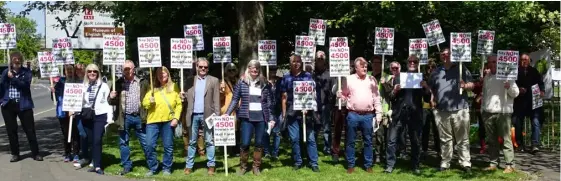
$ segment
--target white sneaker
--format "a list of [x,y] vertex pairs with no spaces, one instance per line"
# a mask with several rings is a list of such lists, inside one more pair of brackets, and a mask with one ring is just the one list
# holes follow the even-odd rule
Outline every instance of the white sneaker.
[[93,167],[93,163],[91,163],[90,162],[89,167]]

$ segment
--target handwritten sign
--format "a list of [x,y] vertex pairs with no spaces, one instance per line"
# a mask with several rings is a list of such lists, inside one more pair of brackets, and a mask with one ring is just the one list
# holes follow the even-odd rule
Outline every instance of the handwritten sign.
[[78,112],[81,111],[82,107],[84,92],[84,84],[80,83],[65,83],[63,100],[62,109],[64,111]]
[[536,84],[531,87],[532,95],[532,110],[539,108],[543,106],[543,100],[540,94],[540,92],[541,92],[539,87],[538,84]]
[[301,56],[303,62],[311,62],[314,60],[315,56],[315,42],[313,37],[311,36],[298,36],[297,34],[296,38],[295,47],[295,54]]
[[451,48],[451,53],[450,60],[453,62],[471,62],[471,33],[461,33],[453,32],[450,34]]
[[317,110],[317,107],[315,95],[315,82],[313,81],[294,81],[293,84],[293,92],[294,96],[293,105],[293,110]]
[[494,31],[484,30],[479,30],[478,35],[478,40],[476,53],[479,54],[488,55],[493,53],[493,45],[495,36],[495,32]]
[[259,61],[262,66],[267,65],[276,65],[277,63],[277,51],[276,40],[259,40],[258,43],[258,55]]
[[213,125],[214,125],[214,140],[215,146],[234,146],[236,145],[235,124],[235,116],[215,116],[211,117]]
[[122,65],[124,64],[126,59],[125,48],[126,43],[125,38],[125,36],[119,35],[104,35],[103,38],[104,38],[103,53],[103,64],[106,65]]
[[37,56],[39,64],[39,66],[41,77],[42,78],[56,77],[59,76],[59,68],[54,63],[54,59],[51,52],[37,52]]
[[330,76],[333,77],[345,76],[350,75],[350,58],[349,47],[330,47],[329,52],[329,64]]
[[419,58],[420,65],[424,65],[428,63],[428,39],[426,38],[419,38],[417,39],[409,39],[409,56],[413,56],[411,55],[417,56],[417,58]]
[[309,35],[312,37],[314,37],[315,43],[317,45],[325,46],[325,40],[327,24],[326,25],[327,21],[325,20],[319,19],[315,19],[311,18],[310,20]]
[[160,67],[162,66],[161,61],[161,54],[160,37],[138,37],[137,40],[138,44],[139,66],[139,67],[143,68],[154,67]]
[[188,69],[192,69],[193,65],[193,42],[191,38],[171,38],[170,41],[170,52],[171,50],[170,57],[170,62],[171,68],[181,69],[183,68]]
[[216,63],[226,63],[231,62],[231,40],[230,36],[225,36],[227,37],[213,37],[213,62]]
[[54,58],[55,64],[56,65],[74,64],[74,60],[72,44],[71,39],[67,37],[67,38],[58,38],[53,39],[52,53]]
[[348,38],[346,37],[331,37],[330,40],[330,48],[333,47],[337,48],[338,47],[349,47],[348,40]]
[[433,21],[423,24],[422,25],[424,31],[427,39],[428,39],[429,46],[433,46],[437,45],[446,41],[443,33],[442,29],[438,20],[433,20]]
[[0,49],[12,49],[16,48],[16,28],[15,24],[5,23],[0,23]]
[[184,25],[184,37],[187,38],[191,38],[193,42],[193,50],[196,51],[203,51],[204,49],[203,27],[202,24],[192,24],[188,25]]
[[505,50],[498,50],[497,53],[497,61],[496,72],[496,76],[498,80],[515,80],[517,79],[518,71],[519,51]]
[[394,43],[394,28],[378,27],[376,27],[375,32],[375,37],[374,54],[383,55],[393,55]]
[[400,87],[403,89],[419,89],[421,88],[420,84],[423,79],[423,74],[421,73],[406,73],[402,72],[401,74],[400,72]]

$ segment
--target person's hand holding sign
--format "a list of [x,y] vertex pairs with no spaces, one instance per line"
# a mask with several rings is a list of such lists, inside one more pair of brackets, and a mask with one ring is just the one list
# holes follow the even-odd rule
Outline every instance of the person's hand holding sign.
[[522,88],[519,88],[520,95],[521,94],[525,94],[526,93],[526,89],[521,87]]
[[171,127],[175,128],[177,126],[178,122],[178,120],[174,118],[174,120],[173,118],[170,124]]
[[110,95],[110,99],[114,99],[117,95],[117,92],[115,91],[111,91]]
[[429,87],[427,83],[425,82],[427,81],[421,81],[420,85],[422,85],[420,86],[426,89],[429,89]]
[[154,97],[150,97],[150,102],[151,104],[155,104],[155,98]]
[[180,97],[182,101],[185,99],[185,92],[180,92]]
[[505,81],[504,86],[505,89],[509,89],[511,85],[510,84],[508,81]]
[[400,84],[395,84],[397,85],[394,85],[393,93],[396,94],[400,91],[401,87]]
[[223,80],[220,84],[220,93],[224,93],[225,89],[225,83]]

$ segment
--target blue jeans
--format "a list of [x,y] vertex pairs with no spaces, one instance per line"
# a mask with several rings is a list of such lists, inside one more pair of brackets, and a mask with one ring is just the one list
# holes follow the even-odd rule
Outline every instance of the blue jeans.
[[348,162],[348,168],[354,168],[355,164],[355,143],[357,136],[357,132],[359,128],[362,133],[363,139],[363,144],[364,164],[365,168],[371,168],[373,165],[373,146],[372,137],[373,129],[372,120],[375,114],[370,114],[360,115],[354,112],[350,111],[347,116],[346,145],[345,143],[346,149],[345,148],[346,155],[346,159]]
[[321,119],[323,135],[324,146],[323,151],[330,154],[332,138],[331,135],[331,130],[332,120],[331,122],[332,110],[333,106],[332,105],[330,106],[324,106],[321,113]]
[[85,123],[83,123],[79,116],[76,116],[77,126],[79,132],[80,140],[80,149],[81,155],[80,153],[80,158],[88,160],[92,159],[91,158],[91,152],[89,149],[91,148],[89,148],[92,143],[90,142],[89,141],[86,130],[84,127]]
[[248,119],[240,118],[241,124],[240,128],[241,144],[241,149],[244,150],[248,150],[251,141],[251,137],[254,132],[255,134],[255,140],[254,147],[257,148],[263,148],[263,135],[266,134],[266,127],[267,123],[265,121],[261,121],[257,122],[248,121]]
[[[292,153],[294,162],[296,166],[301,166],[303,161],[301,157],[300,142],[300,134],[303,132],[300,128],[302,124],[302,118],[301,114],[298,116],[288,116],[287,118],[288,130],[289,136],[291,140]],[[307,116],[306,127],[306,134],[307,139],[306,142],[307,146],[307,150],[311,166],[318,166],[318,156],[317,145],[315,139],[315,132],[313,128],[314,124],[310,119],[312,118]]]
[[515,133],[516,141],[519,147],[524,148],[525,146],[524,139],[522,135],[523,130],[524,132],[524,127],[525,117],[529,117],[531,121],[531,127],[532,133],[531,138],[532,146],[537,147],[541,146],[540,145],[540,130],[541,126],[540,119],[542,117],[543,111],[543,106],[542,108],[538,108],[534,110],[527,111],[527,110],[515,112],[513,115],[513,122],[515,126]]
[[190,133],[189,142],[188,154],[186,160],[186,168],[192,169],[194,165],[195,154],[197,151],[197,140],[199,127],[204,127],[204,138],[206,150],[207,162],[207,167],[215,167],[215,148],[213,138],[213,130],[208,128],[205,123],[203,114],[197,114],[193,113],[191,129]]
[[[280,124],[281,124],[279,120],[281,119],[279,114],[279,119],[275,120],[275,124],[271,132],[271,135],[270,135],[265,133],[263,136],[264,137],[264,141],[263,142],[265,146],[264,147],[264,155],[271,154],[272,157],[278,157],[280,143],[281,137],[280,128]],[[272,136],[273,139],[272,146],[270,142],[270,137]],[[268,129],[268,123],[266,126],[267,126]]]
[[162,168],[163,171],[171,171],[171,167],[173,162],[173,140],[174,130],[171,126],[171,121],[166,121],[168,122],[152,123],[146,125],[146,151],[148,167],[151,172],[156,172],[158,168],[158,163],[156,150],[156,146],[159,135],[161,134],[164,152],[162,163],[163,167]]
[[147,153],[146,146],[146,127],[142,123],[141,117],[137,115],[135,116],[127,114],[126,113],[124,123],[124,130],[119,132],[120,142],[120,151],[121,163],[124,169],[132,169],[132,163],[130,159],[130,148],[129,146],[130,136],[129,129],[133,128],[139,141],[146,158],[149,157],[145,154]]

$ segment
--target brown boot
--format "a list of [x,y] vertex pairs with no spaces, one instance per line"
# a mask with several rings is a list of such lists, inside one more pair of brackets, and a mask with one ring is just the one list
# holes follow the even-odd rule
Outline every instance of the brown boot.
[[247,164],[249,156],[249,152],[247,150],[241,149],[240,150],[240,169],[237,174],[240,175],[244,175],[247,171]]
[[185,137],[182,137],[184,144],[184,149],[182,154],[184,158],[185,157],[187,156],[187,153],[189,145],[189,138],[184,136]]
[[260,168],[262,156],[263,148],[255,148],[255,150],[253,156],[253,174],[256,175],[260,175]]

